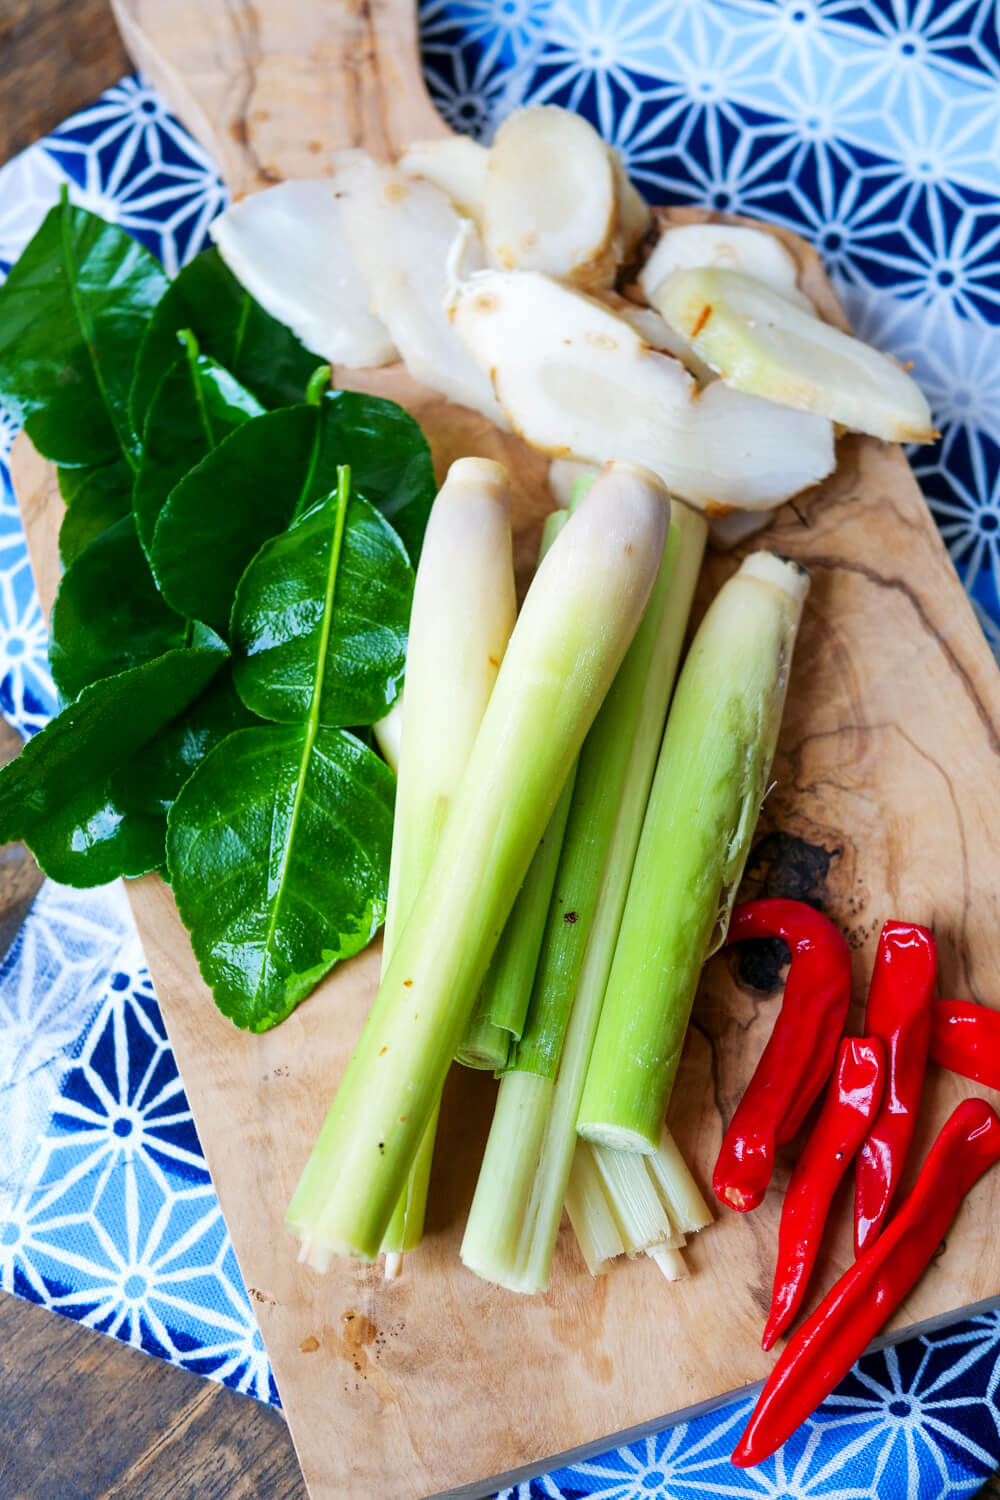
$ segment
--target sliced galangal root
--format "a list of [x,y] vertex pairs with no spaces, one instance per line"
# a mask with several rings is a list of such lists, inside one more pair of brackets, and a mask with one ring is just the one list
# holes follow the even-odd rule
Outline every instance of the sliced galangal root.
[[443,305],[449,278],[447,263],[455,243],[461,239],[466,266],[482,265],[482,251],[472,223],[459,215],[446,194],[430,183],[365,159],[344,168],[336,177],[344,230],[352,255],[364,268],[371,294],[371,306],[385,324],[412,377],[454,401],[476,409],[504,428],[508,426],[488,378],[457,337]]
[[628,323],[650,347],[679,359],[700,385],[706,385],[719,377],[694,351],[689,340],[668,325],[654,308],[638,304],[611,291],[602,291],[599,295],[602,302],[616,315]]
[[489,153],[487,148],[464,136],[452,136],[439,139],[413,142],[396,164],[405,175],[422,177],[446,194],[460,214],[471,219],[480,227],[485,189]]
[[835,462],[832,424],[826,420],[743,395],[716,381],[701,393],[679,361],[652,350],[641,336],[600,302],[537,272],[483,271],[454,284],[449,298],[454,328],[483,371],[490,373],[496,393],[513,426],[531,445],[551,455],[601,463],[611,456],[643,464],[657,472],[676,494],[712,514],[735,508],[771,508],[829,474]]
[[647,301],[653,303],[653,294],[661,282],[675,271],[707,267],[741,271],[754,277],[808,312],[814,311],[812,301],[798,288],[796,260],[774,234],[744,226],[707,223],[669,227],[663,232],[641,270],[639,282]]
[[867,345],[793,306],[787,299],[746,274],[730,270],[702,268],[675,272],[656,287],[651,298],[666,322],[690,340],[694,349],[720,376],[726,387],[822,416],[845,427],[893,442],[926,442],[935,436],[929,405],[916,383],[896,362]]
[[604,141],[582,117],[552,106],[534,106],[514,112],[502,123],[488,157],[483,216],[483,238],[489,264],[498,268],[542,271],[585,287],[611,285],[623,240],[619,232],[619,200],[615,165]]
[[369,310],[369,286],[350,252],[343,231],[335,179],[288,181],[245,197],[221,214],[209,228],[221,255],[235,276],[268,313],[290,327],[307,348],[329,361],[358,368],[379,366],[396,360],[398,354],[385,324]]

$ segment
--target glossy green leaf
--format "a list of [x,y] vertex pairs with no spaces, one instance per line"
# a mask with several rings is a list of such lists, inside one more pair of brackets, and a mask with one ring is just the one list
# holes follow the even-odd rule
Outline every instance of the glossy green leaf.
[[176,356],[177,332],[191,328],[203,352],[221,363],[269,409],[301,402],[311,374],[322,359],[306,350],[289,329],[266,313],[230,272],[214,247],[196,256],[173,280],[153,313],[139,351],[131,396],[131,410],[136,431],[141,431],[157,387]]
[[164,503],[174,486],[234,431],[264,410],[226,369],[207,356],[198,354],[193,343],[186,352],[179,353],[163,378],[148,411],[144,425],[141,461],[135,482],[133,506],[140,542],[149,553],[156,522]]
[[369,503],[356,496],[347,503],[342,530],[337,493],[318,503],[286,531],[263,545],[244,575],[237,591],[231,630],[235,682],[243,701],[262,717],[285,723],[301,723],[309,717],[319,681],[318,722],[328,726],[368,725],[385,716],[398,696],[403,678],[414,577],[406,552],[392,528]]
[[151,312],[168,286],[166,277],[152,255],[123,230],[63,200],[50,210],[0,289],[0,399],[18,420],[24,421],[38,450],[60,464],[91,465],[109,462],[121,452],[131,464],[134,460],[128,398],[139,345]]
[[228,663],[212,680],[203,693],[147,746],[142,756],[116,775],[116,791],[136,811],[165,816],[184,783],[214,747],[235,730],[262,723],[242,702],[233,685],[231,668]]
[[59,489],[68,509],[59,532],[59,546],[61,561],[66,569],[94,541],[117,522],[131,513],[133,477],[132,470],[120,459],[108,465],[83,468],[63,468],[58,471]]
[[143,761],[159,735],[200,696],[227,659],[225,651],[175,651],[121,675],[94,684],[27,743],[18,758],[0,771],[0,843],[21,839],[29,845],[45,873],[60,882],[81,887],[106,883],[121,876],[136,876],[157,868],[164,860],[165,816],[138,806],[129,792],[143,776]]
[[60,583],[53,606],[50,625],[49,661],[55,686],[64,700],[74,699],[88,684],[118,673],[185,645],[186,621],[169,608],[158,593],[136,533],[134,517],[127,515],[101,534],[71,563]]
[[300,406],[269,414],[247,423],[177,485],[164,506],[154,534],[151,559],[159,587],[175,609],[225,630],[239,578],[261,545],[335,488],[338,465],[350,464],[354,490],[390,520],[415,561],[436,489],[429,447],[417,423],[395,403],[351,392],[330,392],[315,406]]
[[234,732],[212,752],[182,789],[168,816],[168,862],[173,889],[203,974],[220,1009],[241,1027],[260,1032],[282,1020],[334,964],[366,946],[385,916],[395,779],[382,761],[348,732],[303,725],[268,725]]

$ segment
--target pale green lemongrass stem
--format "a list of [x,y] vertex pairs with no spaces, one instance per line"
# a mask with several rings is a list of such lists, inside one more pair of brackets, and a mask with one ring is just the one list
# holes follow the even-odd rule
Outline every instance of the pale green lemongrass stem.
[[673,1224],[654,1182],[648,1175],[629,1171],[622,1158],[634,1154],[618,1152],[599,1146],[592,1146],[594,1163],[602,1181],[610,1210],[618,1223],[626,1254],[633,1257],[658,1244],[668,1248],[682,1248],[684,1237]]
[[669,1281],[676,1281],[686,1278],[689,1273],[687,1265],[681,1250],[660,1246],[653,1246],[646,1252],[654,1261],[664,1276]]
[[380,752],[392,771],[398,776],[400,755],[403,713],[403,694],[401,693],[389,713],[373,726],[373,733]]
[[[456,1056],[457,1061],[474,1068],[502,1071],[506,1067],[511,1042],[520,1039],[523,1029],[575,781],[575,767],[571,771],[530,866],[500,940]],[[539,554],[539,565],[568,520],[569,511],[553,511],[545,520]]]
[[[468,457],[453,464],[431,511],[417,574],[409,632],[406,679],[399,733],[399,762],[387,915],[383,940],[383,972],[429,866],[485,712],[516,617],[508,475],[502,464]],[[413,1250],[421,1239],[436,1128],[436,1108],[383,1242],[387,1254]]]
[[[638,809],[636,821],[641,824],[680,650],[704,549],[706,526],[702,516],[677,504],[658,581],[643,623],[581,754],[573,800],[536,975],[526,1029],[510,1066],[554,1078],[592,923],[607,854],[623,797]],[[643,731],[640,757],[633,754],[640,723]]]
[[[712,1215],[668,1128],[663,1126],[657,1152],[649,1156],[588,1143],[594,1162],[602,1180],[608,1209],[621,1226],[621,1234],[627,1253],[633,1255],[660,1243],[669,1248],[682,1249],[686,1236],[702,1229],[712,1222]],[[663,1211],[663,1219],[659,1219],[657,1205]]]
[[302,1242],[302,1258],[322,1269],[334,1253],[371,1258],[377,1252],[417,1151],[496,943],[572,764],[642,618],[661,563],[669,516],[666,491],[656,476],[631,464],[609,463],[539,568],[518,618],[468,763],[427,875],[392,952],[370,1015],[289,1209],[288,1223]]
[[506,1067],[511,1048],[522,1036],[572,797],[577,771],[572,767],[506,925],[456,1057],[465,1066],[502,1072]]
[[[585,778],[586,802],[579,773],[569,823],[589,824],[602,849],[596,877],[599,881],[589,939],[573,978],[575,992],[555,1075],[541,1073],[545,1088],[535,1091],[536,1118],[526,1126],[519,1073],[510,1070],[501,1081],[486,1158],[481,1169],[462,1246],[462,1260],[478,1274],[512,1290],[535,1294],[546,1286],[575,1148],[577,1110],[629,883],[674,678],[706,542],[707,526],[702,515],[676,504],[671,529],[673,552],[666,583],[665,605],[658,621],[651,606],[641,629],[656,636],[651,658],[643,656],[649,642],[636,641],[589,739],[597,742],[594,765],[609,767],[622,744],[628,748],[627,762],[608,813],[600,775]],[[510,1194],[491,1168],[513,1152],[520,1133],[526,1130],[541,1143],[534,1159],[523,1152],[525,1180]],[[553,905],[557,931],[579,924],[562,924],[562,910]],[[547,1048],[534,1049],[533,1062],[541,1064]],[[557,979],[562,965],[552,965]]]
[[759,815],[779,731],[792,654],[809,577],[799,565],[766,552],[752,554],[716,596],[698,631],[678,682],[650,797],[578,1116],[578,1131],[584,1138],[621,1149],[652,1153],[657,1147],[702,965],[725,938],[731,907]]
[[566,1191],[565,1204],[569,1219],[588,1270],[592,1276],[604,1273],[612,1260],[626,1253],[622,1237],[608,1202],[601,1177],[593,1160],[593,1149],[588,1143],[578,1139]]
[[630,1165],[641,1165],[652,1177],[669,1212],[671,1220],[683,1235],[695,1233],[705,1228],[713,1222],[713,1215],[668,1127],[663,1125],[657,1151],[648,1157],[637,1153],[622,1153]]

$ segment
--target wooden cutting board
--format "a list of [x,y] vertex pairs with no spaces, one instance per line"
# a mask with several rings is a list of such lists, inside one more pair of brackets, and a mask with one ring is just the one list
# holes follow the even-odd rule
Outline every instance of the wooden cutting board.
[[[376,1267],[340,1263],[324,1278],[300,1267],[281,1219],[376,986],[378,945],[338,971],[278,1029],[261,1038],[237,1032],[218,1013],[200,980],[168,888],[152,876],[132,885],[131,897],[173,1047],[314,1500],[402,1500],[444,1491],[486,1495],[499,1486],[489,1476],[542,1471],[554,1455],[597,1443],[761,1379],[774,1361],[759,1351],[786,1168],[757,1214],[726,1214],[691,1245],[689,1281],[670,1286],[643,1260],[591,1282],[567,1231],[562,1232],[547,1295],[528,1300],[486,1285],[461,1268],[457,1251],[491,1107],[492,1084],[457,1068],[447,1088],[425,1242],[396,1283],[384,1284]],[[778,514],[766,542],[808,564],[814,576],[775,771],[745,889],[816,897],[847,933],[855,956],[856,1023],[880,924],[891,915],[931,923],[941,942],[942,993],[1000,1002],[1000,841],[997,834],[1000,677],[902,453],[870,439],[847,438],[834,477]],[[420,81],[412,0],[256,0],[117,0],[116,12],[129,52],[216,159],[236,195],[286,176],[323,174],[333,150],[354,143],[385,157],[411,139],[444,132]],[[727,956],[708,964],[669,1119],[706,1192],[720,1137],[771,1028],[776,998],[743,982]],[[513,467],[520,563],[527,567],[548,502],[544,461],[469,412],[448,405],[395,370],[339,379],[401,399],[425,425],[440,471],[463,452],[502,457]],[[1000,1293],[995,1227],[1000,1211],[1000,1171],[981,1182],[962,1209],[946,1247],[893,1320],[899,1330]],[[58,578],[56,539],[61,509],[52,474],[21,439],[14,475],[42,599],[49,604]],[[919,1156],[966,1086],[932,1068],[915,1154]],[[847,1191],[815,1282],[825,1286],[851,1259]],[[806,287],[830,319],[843,320],[815,255],[790,235]],[[733,558],[709,557],[703,599],[733,570]]]

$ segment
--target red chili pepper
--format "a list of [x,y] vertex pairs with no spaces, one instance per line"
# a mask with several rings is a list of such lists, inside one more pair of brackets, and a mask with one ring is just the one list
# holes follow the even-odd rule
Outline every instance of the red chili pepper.
[[850,997],[850,955],[844,938],[827,917],[803,903],[782,899],[763,899],[739,905],[733,912],[727,942],[767,936],[782,938],[793,951],[781,1009],[760,1061],[728,1128],[715,1168],[713,1184],[717,1197],[739,1211],[748,1211],[761,1203],[772,1174],[776,1147],[790,1140],[829,1076],[846,1018]]
[[966,1192],[1000,1156],[1000,1119],[984,1099],[970,1097],[956,1108],[931,1148],[914,1188],[877,1241],[848,1269],[789,1342],[772,1371],[731,1459],[736,1466],[747,1467],[760,1463],[780,1447],[838,1384],[912,1287],[940,1243]]
[[931,1005],[937,977],[937,946],[928,928],[891,920],[882,927],[867,1001],[865,1033],[880,1038],[886,1049],[888,1069],[882,1104],[858,1158],[855,1200],[855,1249],[858,1254],[878,1236],[900,1177],[912,1137],[925,1074],[931,1023]]
[[965,1001],[938,1001],[931,1008],[930,1059],[953,1071],[994,1089],[1000,1089],[1000,1013],[987,1006]]
[[768,1350],[793,1319],[803,1299],[813,1269],[834,1192],[860,1146],[881,1101],[885,1070],[885,1054],[881,1042],[874,1038],[847,1038],[841,1043],[831,1083],[819,1117],[794,1170],[785,1195],[779,1232],[777,1261],[770,1314],[762,1339],[762,1348]]

